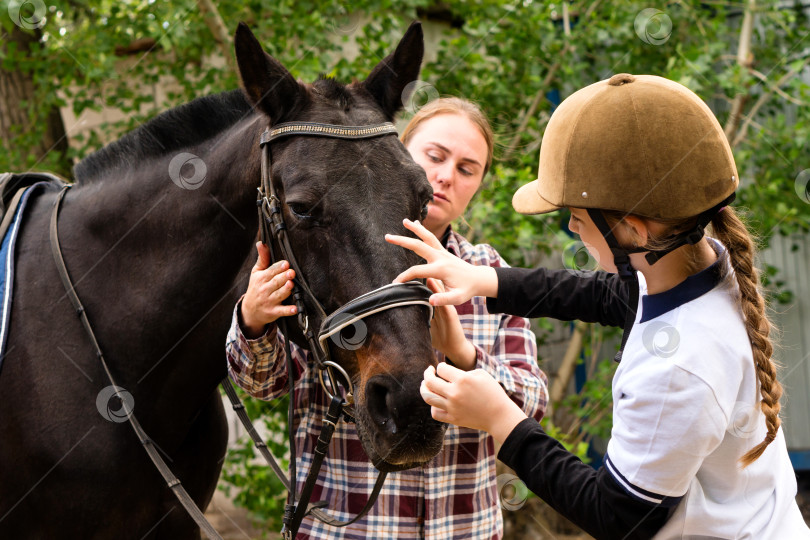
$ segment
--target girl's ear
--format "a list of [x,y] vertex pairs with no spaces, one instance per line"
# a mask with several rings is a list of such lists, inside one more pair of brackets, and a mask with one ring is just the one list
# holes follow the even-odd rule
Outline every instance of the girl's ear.
[[629,245],[634,247],[638,247],[646,245],[651,234],[648,222],[641,218],[633,215],[629,215],[624,217],[621,222],[623,226],[619,228],[619,236],[625,236],[625,238],[617,238],[621,245]]

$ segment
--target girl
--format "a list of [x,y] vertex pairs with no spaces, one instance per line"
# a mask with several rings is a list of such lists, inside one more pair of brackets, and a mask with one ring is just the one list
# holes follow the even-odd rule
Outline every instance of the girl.
[[[497,492],[494,441],[485,431],[452,427],[446,431],[443,448],[433,461],[420,468],[390,473],[374,507],[360,521],[344,528],[331,527],[309,517],[303,522],[298,538],[430,538],[501,539],[503,527]],[[506,264],[489,245],[472,245],[450,226],[466,209],[492,162],[493,136],[487,119],[477,106],[459,98],[441,98],[422,107],[403,131],[402,140],[416,162],[423,167],[435,193],[423,224],[443,242],[437,244],[448,256],[474,264],[497,268]],[[525,318],[489,313],[481,297],[457,307],[447,306],[438,309],[430,331],[440,364],[446,359],[462,370],[482,369],[495,378],[529,417],[542,418],[547,398],[546,380],[536,363],[536,339]],[[291,293],[293,273],[285,260],[271,266],[266,246],[259,244],[259,259],[251,274],[248,290],[236,307],[226,346],[230,376],[243,388],[258,399],[273,400],[288,391],[283,338],[276,332],[277,317],[290,314],[290,307],[280,303]],[[315,489],[313,500],[327,500],[328,513],[342,520],[354,517],[365,503],[365,496],[346,496],[350,493],[368,493],[377,473],[362,449],[353,423],[338,423],[324,467]],[[296,421],[300,423],[295,439],[302,462],[311,462],[314,443],[328,402],[307,352],[292,344],[292,355],[302,374],[296,385]],[[308,467],[298,467],[299,484],[303,483]]]
[[[596,538],[810,538],[796,503],[796,485],[778,415],[782,389],[776,377],[764,300],[758,289],[752,240],[730,206],[739,181],[732,154],[720,125],[705,104],[686,87],[659,77],[621,74],[582,89],[563,102],[550,118],[541,149],[538,179],[517,191],[512,204],[519,213],[535,214],[570,208],[570,225],[607,272],[581,272],[472,267],[441,252],[435,239],[418,222],[405,224],[424,241],[389,234],[388,241],[419,253],[428,263],[405,271],[397,281],[426,277],[441,279],[448,290],[432,296],[434,305],[454,304],[476,295],[487,296],[488,309],[523,316],[582,320],[625,328],[613,383],[613,427],[604,466],[598,472],[578,460],[506,399],[497,382],[482,371],[462,372],[444,364],[427,370],[421,392],[435,419],[486,431],[503,444],[498,457],[515,470],[532,491]],[[714,238],[702,236],[710,222]]]

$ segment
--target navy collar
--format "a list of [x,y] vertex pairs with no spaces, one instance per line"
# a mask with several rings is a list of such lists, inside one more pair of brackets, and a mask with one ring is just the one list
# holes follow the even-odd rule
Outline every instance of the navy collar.
[[725,258],[721,254],[716,262],[698,273],[688,277],[682,282],[671,289],[663,292],[642,297],[642,314],[639,322],[643,323],[656,318],[709,292],[722,280],[723,274],[721,265],[726,263]]

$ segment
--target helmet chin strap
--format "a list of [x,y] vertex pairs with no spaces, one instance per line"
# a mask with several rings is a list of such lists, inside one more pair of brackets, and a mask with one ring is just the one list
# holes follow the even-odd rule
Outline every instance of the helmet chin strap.
[[605,239],[613,255],[614,263],[617,268],[620,278],[626,280],[635,279],[635,271],[631,263],[629,255],[633,253],[638,253],[647,251],[642,247],[626,248],[620,245],[611,228],[608,224],[601,210],[597,209],[587,208],[587,212]]
[[699,214],[695,226],[690,230],[677,234],[672,237],[673,242],[672,246],[665,250],[652,251],[643,247],[636,247],[628,248],[620,245],[607,222],[601,210],[588,208],[587,212],[605,239],[613,255],[614,263],[617,268],[620,278],[627,280],[635,279],[635,271],[630,260],[629,254],[646,252],[645,258],[650,265],[654,264],[667,254],[684,245],[693,245],[697,243],[703,238],[705,228],[715,216],[735,199],[736,194],[732,193],[731,195],[713,207]]

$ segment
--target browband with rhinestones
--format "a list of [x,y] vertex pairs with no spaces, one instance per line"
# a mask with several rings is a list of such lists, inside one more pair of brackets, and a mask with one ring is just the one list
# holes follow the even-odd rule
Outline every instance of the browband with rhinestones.
[[323,136],[350,139],[361,139],[390,134],[398,134],[395,126],[389,122],[366,126],[346,126],[329,124],[302,122],[291,122],[279,124],[269,131],[265,131],[261,137],[261,145],[264,145],[276,139],[293,135]]

